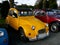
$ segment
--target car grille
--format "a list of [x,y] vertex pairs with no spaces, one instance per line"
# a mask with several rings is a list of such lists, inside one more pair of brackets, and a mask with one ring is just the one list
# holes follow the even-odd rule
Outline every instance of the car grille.
[[37,32],[40,34],[45,33],[47,31],[44,29],[42,29]]

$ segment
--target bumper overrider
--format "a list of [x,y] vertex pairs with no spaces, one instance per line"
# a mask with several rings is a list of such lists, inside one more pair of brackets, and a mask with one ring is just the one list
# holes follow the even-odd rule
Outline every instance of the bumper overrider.
[[29,41],[32,41],[42,39],[47,38],[45,37],[49,36],[49,31],[46,33],[39,34],[33,38],[29,38]]

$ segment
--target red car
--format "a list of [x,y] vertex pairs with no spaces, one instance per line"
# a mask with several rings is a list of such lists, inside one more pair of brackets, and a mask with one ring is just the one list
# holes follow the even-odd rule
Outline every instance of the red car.
[[49,27],[52,32],[58,32],[58,31],[60,27],[60,15],[57,14],[52,11],[46,12],[47,13],[43,12],[41,12],[41,11],[36,13],[38,14],[34,16],[44,22],[49,24]]

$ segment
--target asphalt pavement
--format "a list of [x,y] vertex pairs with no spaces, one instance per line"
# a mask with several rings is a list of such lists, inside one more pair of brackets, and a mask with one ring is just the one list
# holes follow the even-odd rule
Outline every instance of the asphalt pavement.
[[10,44],[11,45],[60,45],[60,32],[54,33],[50,32],[50,33],[49,37],[45,38],[46,39],[39,40],[32,42],[24,42],[20,40],[17,36],[16,31],[13,30],[15,29],[10,29],[12,28],[8,29],[7,29],[9,34]]

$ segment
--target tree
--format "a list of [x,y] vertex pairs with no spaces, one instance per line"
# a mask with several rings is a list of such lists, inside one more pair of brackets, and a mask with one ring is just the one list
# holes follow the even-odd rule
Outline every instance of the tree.
[[43,9],[47,8],[46,7],[46,0],[43,0]]
[[43,0],[43,9],[45,9],[49,8],[49,1],[45,0]]
[[0,9],[1,7],[1,2],[0,4]]
[[21,4],[23,5],[17,5],[16,8],[29,8],[34,9],[34,6],[29,5],[29,6],[25,4]]
[[14,0],[9,0],[10,4],[10,7],[14,7]]
[[48,4],[49,6],[49,1],[45,0],[40,0],[39,4],[36,4],[35,7],[40,9],[44,8],[42,9],[45,9],[49,7]]
[[1,7],[2,7],[0,2],[0,20],[1,18]]
[[53,9],[57,9],[58,5],[57,7],[57,0],[49,0],[49,8]]
[[35,4],[35,7],[41,9],[43,8],[44,9],[48,8],[55,9],[58,7],[57,4],[57,0],[40,0],[39,4]]
[[3,1],[1,5],[1,16],[5,19],[8,13],[10,6],[8,1]]
[[42,9],[43,5],[43,0],[39,0],[41,1],[37,4],[35,4],[35,8],[37,8]]

